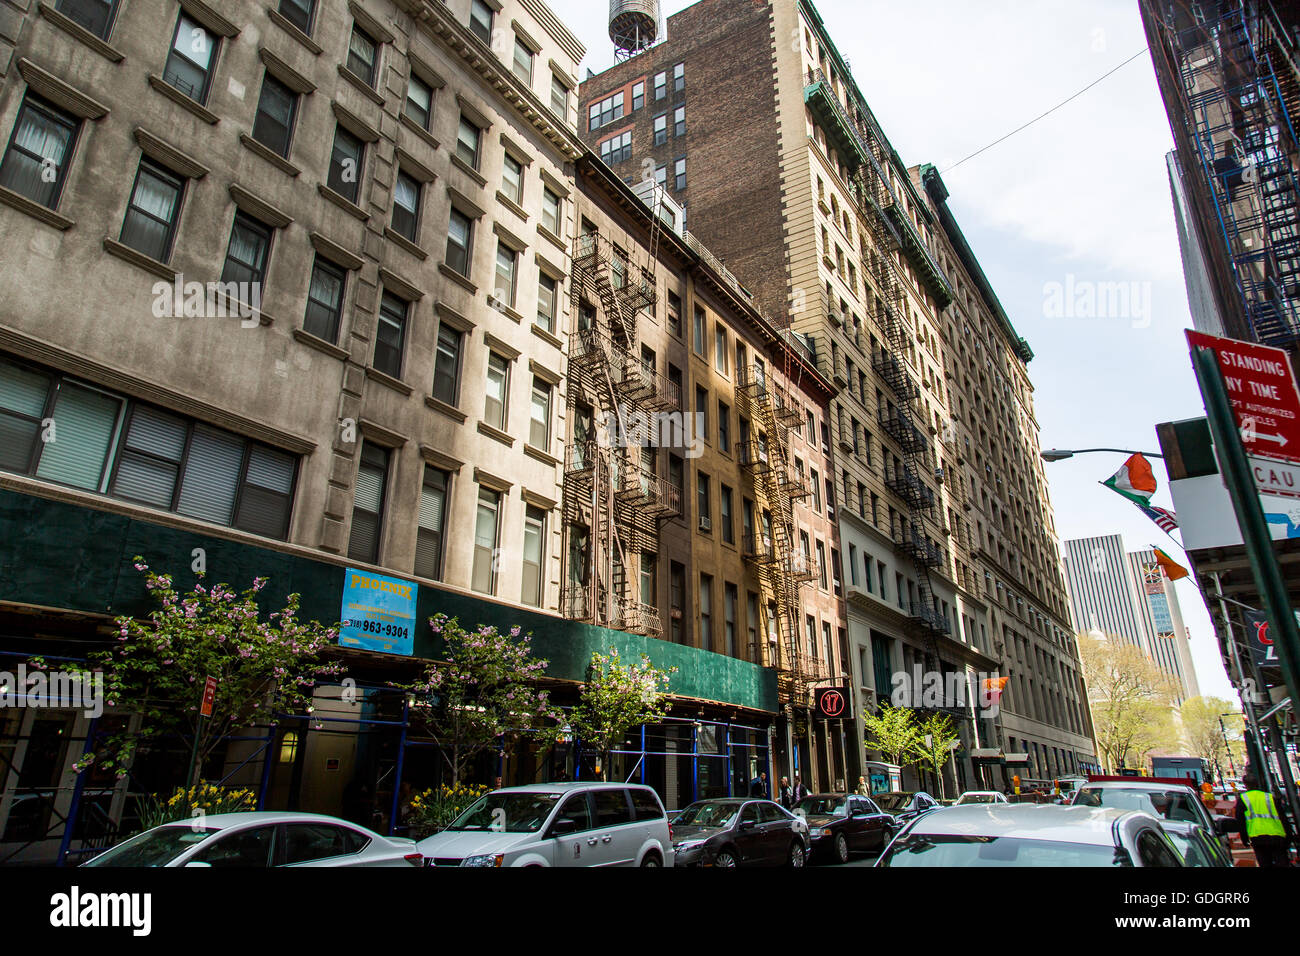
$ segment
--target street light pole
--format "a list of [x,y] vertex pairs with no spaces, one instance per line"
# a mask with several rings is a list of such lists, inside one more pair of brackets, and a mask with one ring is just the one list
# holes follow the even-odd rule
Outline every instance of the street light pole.
[[1131,455],[1141,455],[1147,458],[1163,459],[1163,454],[1137,451],[1129,449],[1096,448],[1092,449],[1071,450],[1057,449],[1044,450],[1040,454],[1044,461],[1053,462],[1069,459],[1077,455],[1092,453],[1111,453]]

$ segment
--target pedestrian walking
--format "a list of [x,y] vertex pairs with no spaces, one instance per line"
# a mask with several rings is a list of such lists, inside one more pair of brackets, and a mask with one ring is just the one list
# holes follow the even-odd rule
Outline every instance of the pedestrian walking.
[[780,781],[779,794],[779,804],[788,811],[792,809],[794,805],[794,792],[788,777],[783,776]]
[[758,777],[751,781],[750,790],[750,796],[753,797],[766,799],[768,795],[767,777],[764,771]]
[[1254,852],[1258,867],[1289,867],[1290,824],[1280,812],[1274,795],[1261,789],[1259,776],[1252,770],[1243,775],[1244,792],[1239,794],[1234,814],[1244,841]]
[[860,776],[856,791],[857,794],[863,796],[871,796],[871,791],[864,776]]
[[809,795],[808,789],[802,784],[800,775],[796,774],[794,778],[793,791],[793,795],[794,803],[797,804]]

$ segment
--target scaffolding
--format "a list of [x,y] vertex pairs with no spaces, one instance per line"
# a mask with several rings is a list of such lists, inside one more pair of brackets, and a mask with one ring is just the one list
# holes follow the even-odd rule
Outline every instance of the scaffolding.
[[1161,2],[1154,20],[1174,61],[1165,65],[1181,87],[1181,120],[1213,199],[1217,228],[1232,267],[1232,275],[1251,335],[1261,343],[1294,349],[1300,336],[1300,194],[1296,174],[1296,139],[1293,116],[1299,84],[1291,51],[1295,42],[1266,0],[1231,0],[1213,3]]

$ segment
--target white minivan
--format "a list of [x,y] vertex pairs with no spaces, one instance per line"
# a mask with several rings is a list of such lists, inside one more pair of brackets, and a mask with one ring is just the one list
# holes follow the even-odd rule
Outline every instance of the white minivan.
[[664,809],[654,789],[638,784],[581,782],[531,785],[497,790],[482,796],[445,830],[417,843],[429,866],[524,867],[672,866],[674,858],[670,826]]

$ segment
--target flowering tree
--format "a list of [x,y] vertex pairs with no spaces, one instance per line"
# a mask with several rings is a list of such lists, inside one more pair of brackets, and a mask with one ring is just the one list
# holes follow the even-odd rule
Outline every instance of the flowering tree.
[[447,662],[430,664],[419,681],[406,685],[394,684],[415,698],[410,717],[436,741],[452,773],[453,783],[459,783],[465,764],[507,732],[541,738],[555,735],[559,713],[550,706],[547,692],[536,687],[536,681],[544,672],[549,661],[534,658],[531,653],[531,635],[520,636],[520,627],[513,627],[507,635],[488,625],[469,633],[456,620],[440,613],[430,620],[431,629],[445,641]]
[[[134,567],[145,575],[145,585],[158,606],[145,621],[123,616],[116,620],[119,631],[117,646],[94,657],[89,666],[104,673],[106,705],[142,715],[139,731],[113,733],[76,765],[79,771],[95,762],[123,778],[140,743],[174,733],[195,741],[194,783],[204,762],[223,739],[240,728],[273,720],[278,713],[310,712],[310,688],[318,678],[339,673],[341,664],[321,662],[320,655],[337,637],[338,629],[296,619],[300,595],[289,594],[287,606],[262,618],[257,598],[268,579],[255,577],[251,587],[238,594],[223,583],[205,588],[201,572],[192,592],[178,593],[170,575],[154,573],[138,555]],[[210,676],[218,682],[211,717],[199,718],[205,681]]]
[[607,778],[609,754],[632,727],[659,721],[666,715],[671,705],[666,692],[671,675],[677,672],[676,666],[665,672],[655,669],[644,654],[638,663],[623,664],[616,649],[612,648],[609,656],[593,653],[578,704],[568,716],[569,724],[584,744],[595,749],[600,756],[602,780]]

